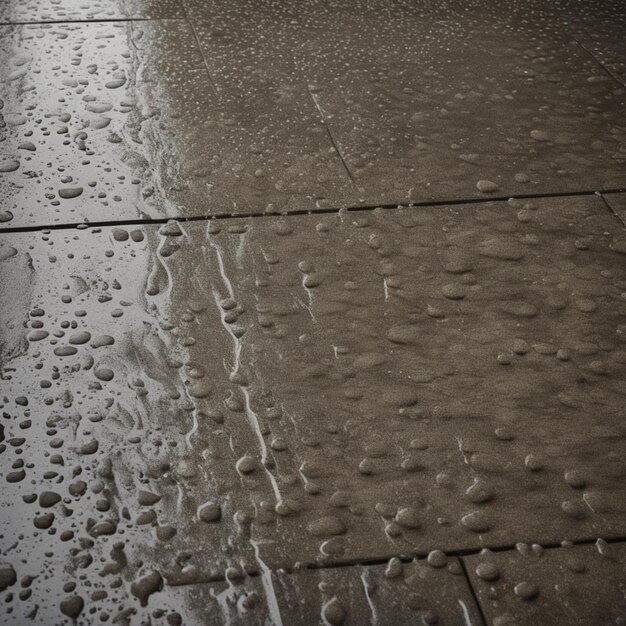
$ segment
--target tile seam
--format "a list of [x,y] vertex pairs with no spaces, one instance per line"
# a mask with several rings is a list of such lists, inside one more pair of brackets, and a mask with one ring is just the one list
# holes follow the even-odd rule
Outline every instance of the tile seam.
[[[272,568],[272,572],[284,572],[291,575],[302,572],[332,569],[345,569],[353,567],[373,567],[387,564],[391,558],[397,558],[403,563],[408,564],[419,558],[424,559],[427,555],[426,551],[409,555],[391,554],[383,557],[368,559],[356,559],[345,562],[331,562],[319,564],[311,563],[296,567],[282,567]],[[442,550],[447,557],[462,560],[467,557],[475,556],[481,552],[484,548]],[[182,587],[193,585],[213,584],[227,581],[225,577],[217,577],[212,580],[169,585],[173,587]],[[595,544],[600,537],[594,537],[571,541],[574,546],[586,546]],[[615,544],[626,543],[626,534],[601,538],[609,544]],[[516,544],[508,544],[504,546],[487,548],[495,553],[512,552],[516,550]],[[539,545],[545,550],[565,549],[560,542],[547,542]],[[261,572],[256,570],[246,571],[246,575],[251,578],[261,577]]]
[[473,599],[481,620],[484,626],[485,626],[489,623],[483,611],[481,603],[476,590],[470,577],[467,570],[466,564],[463,557],[459,557],[458,559],[464,577],[466,581],[467,586]]
[[297,210],[288,212],[244,212],[235,214],[227,213],[218,213],[213,215],[181,216],[173,216],[158,218],[134,218],[115,220],[50,224],[46,224],[0,228],[0,235],[5,234],[51,230],[71,230],[76,229],[133,226],[137,225],[162,224],[172,220],[182,223],[202,221],[280,217],[284,219],[291,217],[307,215],[321,215],[336,214],[343,211],[352,212],[362,212],[380,209],[386,210],[401,209],[409,210],[422,208],[449,207],[463,205],[486,204],[511,200],[522,200],[598,196],[602,199],[602,194],[621,193],[626,192],[626,188],[616,188],[597,191],[590,190],[569,192],[558,192],[538,194],[516,194],[483,198],[452,199],[417,202],[408,204],[398,203],[371,204],[365,205],[349,205],[345,207],[335,207]]

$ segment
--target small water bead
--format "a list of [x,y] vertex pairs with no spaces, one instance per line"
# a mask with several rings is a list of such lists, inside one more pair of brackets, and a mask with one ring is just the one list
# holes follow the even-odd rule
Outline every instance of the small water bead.
[[114,373],[112,369],[106,368],[96,368],[94,371],[94,375],[100,380],[106,382],[111,381],[114,377]]
[[546,131],[542,130],[535,129],[535,130],[530,131],[530,134],[531,138],[535,139],[535,140],[544,142],[549,140],[550,139],[549,135]]
[[325,622],[333,626],[339,626],[345,622],[347,615],[345,610],[335,597],[322,608],[322,617]]
[[75,345],[81,345],[87,343],[91,338],[91,334],[87,331],[83,331],[76,333],[72,334],[69,338],[69,343]]
[[18,170],[20,166],[20,162],[17,160],[10,159],[6,160],[0,162],[0,173],[10,173]]
[[488,516],[481,511],[475,511],[464,515],[461,519],[461,524],[468,529],[476,533],[483,533],[489,531],[492,527],[492,523]]
[[543,468],[544,464],[543,460],[539,457],[533,454],[528,454],[525,459],[525,465],[528,470],[534,472],[541,470]]
[[310,523],[307,527],[308,533],[316,537],[325,537],[345,534],[346,530],[347,530],[345,525],[337,516],[324,516]]
[[581,489],[585,487],[587,483],[583,475],[579,471],[575,470],[570,470],[564,473],[564,479],[570,487],[577,489]]
[[57,356],[63,357],[75,355],[78,351],[76,347],[72,346],[60,346],[55,348],[53,352]]
[[512,441],[515,437],[512,431],[508,427],[504,426],[495,429],[494,433],[496,438],[502,441]]
[[417,529],[421,527],[421,522],[418,511],[415,508],[409,507],[399,509],[395,516],[395,522],[400,526],[407,529]]
[[446,554],[440,550],[434,550],[429,553],[427,557],[427,561],[430,566],[434,568],[441,568],[446,566],[448,562],[448,559]]
[[494,498],[495,493],[492,487],[491,487],[484,481],[480,479],[476,479],[474,483],[467,489],[466,494],[469,500],[475,504],[479,504],[488,502]]
[[495,182],[488,180],[479,180],[476,184],[476,188],[482,193],[492,193],[498,190],[499,186]]
[[386,567],[384,574],[386,578],[391,579],[402,577],[403,567],[402,563],[398,557],[392,557],[389,561]]
[[595,545],[597,550],[600,555],[607,558],[611,558],[613,555],[610,545],[602,538],[597,538]]
[[372,459],[366,458],[359,463],[358,468],[359,472],[364,475],[368,476],[376,473],[376,464]]
[[175,237],[179,237],[183,235],[183,232],[178,222],[174,220],[170,220],[159,229],[159,234],[164,236]]
[[222,514],[220,505],[215,502],[207,502],[201,506],[198,510],[198,517],[201,521],[208,522],[215,522],[220,520]]
[[483,561],[477,565],[475,571],[477,575],[482,579],[491,582],[496,581],[500,577],[500,573],[499,569],[496,564],[490,561]]
[[244,475],[249,474],[253,472],[257,469],[257,462],[255,458],[249,455],[245,455],[238,460],[236,465],[237,471]]
[[151,595],[161,589],[163,585],[163,579],[161,575],[158,571],[151,571],[151,572],[139,579],[133,582],[130,587],[131,593],[139,599],[142,606],[146,606]]
[[74,595],[66,598],[60,602],[59,608],[62,613],[71,619],[75,620],[79,617],[82,612],[84,608],[84,601],[82,597],[78,595]]
[[69,187],[67,188],[62,188],[58,190],[58,194],[60,198],[67,199],[71,199],[75,198],[79,196],[83,193],[83,187]]
[[161,496],[157,494],[143,490],[140,490],[137,495],[138,503],[142,506],[151,506],[155,504],[161,500]]
[[441,287],[441,293],[447,298],[451,300],[460,300],[466,297],[467,293],[467,288],[461,284],[457,283],[450,283]]
[[583,502],[572,500],[566,500],[562,502],[561,507],[562,510],[568,517],[579,520],[585,518],[587,515],[588,510],[586,506]]
[[124,229],[118,228],[114,228],[112,232],[113,237],[115,241],[122,242],[127,241],[129,237],[128,231]]
[[50,491],[43,491],[39,496],[39,505],[43,508],[49,508],[61,501],[61,497],[58,493]]
[[536,584],[524,581],[525,582],[518,583],[514,588],[514,593],[523,600],[529,601],[536,597],[539,593],[539,588]]

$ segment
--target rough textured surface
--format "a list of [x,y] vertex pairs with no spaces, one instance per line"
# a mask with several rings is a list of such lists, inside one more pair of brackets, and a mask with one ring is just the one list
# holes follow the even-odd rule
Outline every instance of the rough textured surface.
[[465,558],[466,567],[485,616],[495,626],[509,624],[523,625],[546,624],[622,624],[626,616],[626,544],[608,544],[600,538],[596,545],[574,546],[545,550],[538,546],[520,545],[517,550],[500,553],[487,553]]
[[68,562],[114,587],[122,568],[128,581],[155,571],[169,584],[217,580],[233,569],[256,572],[308,563],[334,563],[428,552],[624,534],[624,343],[625,230],[598,197],[462,206],[220,221],[3,235],[2,361],[4,382],[2,534],[10,564],[24,559],[52,573]]
[[352,0],[22,0],[0,0],[0,492],[0,624],[28,625],[383,624],[393,625],[622,624],[626,621],[624,555],[626,536],[626,158],[624,125],[626,16],[623,0]]

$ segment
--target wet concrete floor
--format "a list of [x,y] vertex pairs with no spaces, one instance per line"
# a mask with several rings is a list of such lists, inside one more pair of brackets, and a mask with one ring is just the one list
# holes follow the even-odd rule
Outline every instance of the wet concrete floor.
[[6,0],[0,6],[0,446],[0,619],[5,624],[494,624],[626,624],[626,87],[626,8],[623,3],[533,0],[521,3],[309,0],[299,3],[205,0]]

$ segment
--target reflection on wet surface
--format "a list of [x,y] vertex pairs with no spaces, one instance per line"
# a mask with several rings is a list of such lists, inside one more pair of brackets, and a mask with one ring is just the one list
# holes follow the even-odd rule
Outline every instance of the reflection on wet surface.
[[624,15],[619,3],[550,2],[450,3],[312,0],[297,3],[201,0],[27,1],[0,6],[0,334],[0,622],[10,624],[449,624],[624,623],[624,540],[626,533],[626,450],[623,424],[626,368],[626,194],[624,190]]

